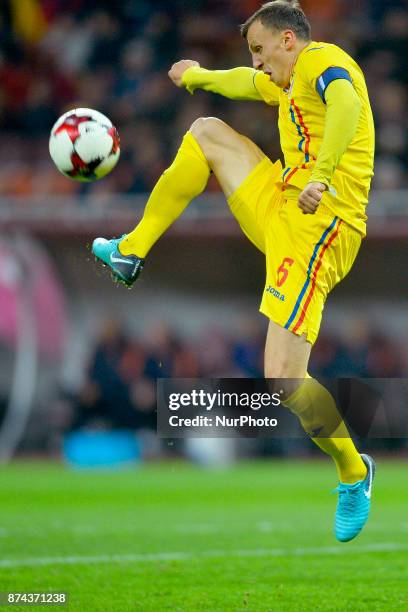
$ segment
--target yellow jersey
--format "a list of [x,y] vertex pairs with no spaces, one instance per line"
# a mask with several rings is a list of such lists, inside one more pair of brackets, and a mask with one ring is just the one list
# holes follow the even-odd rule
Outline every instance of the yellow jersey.
[[375,141],[374,124],[366,85],[363,73],[357,63],[344,51],[334,44],[313,41],[301,51],[294,66],[289,85],[286,89],[279,88],[262,72],[255,72],[253,82],[261,98],[269,105],[279,105],[279,127],[281,147],[284,156],[285,166],[280,177],[283,189],[288,188],[288,193],[298,194],[298,189],[302,190],[310,180],[314,180],[312,174],[324,136],[326,108],[325,92],[328,85],[334,80],[341,78],[350,80],[360,100],[361,108],[357,130],[336,168],[331,178],[329,190],[324,193],[322,201],[336,215],[365,235],[367,218],[365,213],[373,170]]

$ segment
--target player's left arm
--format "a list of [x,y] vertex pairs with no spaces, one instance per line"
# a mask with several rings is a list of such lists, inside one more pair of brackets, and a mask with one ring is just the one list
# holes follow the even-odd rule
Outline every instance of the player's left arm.
[[[312,214],[316,211],[325,190],[329,189],[333,174],[342,157],[356,133],[361,110],[361,102],[349,76],[348,78],[337,78],[330,82],[323,92],[317,85],[317,91],[327,107],[323,140],[309,183],[299,196],[298,204],[304,213]],[[348,73],[344,72],[346,77]]]

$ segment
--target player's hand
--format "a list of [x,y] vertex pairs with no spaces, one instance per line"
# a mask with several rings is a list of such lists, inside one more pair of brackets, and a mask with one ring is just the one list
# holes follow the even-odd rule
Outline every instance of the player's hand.
[[168,73],[169,77],[177,87],[183,87],[182,78],[183,75],[186,70],[191,67],[198,67],[200,66],[199,62],[192,60],[181,60],[172,65],[172,66]]
[[327,187],[325,184],[318,182],[312,182],[307,184],[307,185],[300,195],[298,201],[298,207],[302,210],[303,214],[314,214],[319,206],[323,194]]

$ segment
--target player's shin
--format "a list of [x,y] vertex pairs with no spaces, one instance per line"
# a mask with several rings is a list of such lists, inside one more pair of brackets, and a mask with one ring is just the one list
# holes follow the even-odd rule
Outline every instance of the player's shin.
[[299,387],[284,400],[284,405],[297,415],[304,429],[316,445],[333,458],[335,462],[339,476],[340,482],[352,484],[365,478],[367,469],[350,436],[346,426],[339,413],[334,399],[328,390],[315,379],[308,377],[302,382]]
[[124,255],[136,254],[140,257],[144,258],[153,245],[175,220],[180,216],[192,199],[199,195],[206,187],[210,174],[210,167],[199,145],[191,132],[187,132],[172,164],[161,176],[154,188],[147,203],[142,219],[135,229],[126,236],[120,243],[120,252]]

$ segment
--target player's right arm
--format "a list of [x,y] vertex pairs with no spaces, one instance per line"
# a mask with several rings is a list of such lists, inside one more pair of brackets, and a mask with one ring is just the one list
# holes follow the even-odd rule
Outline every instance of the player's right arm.
[[191,94],[197,89],[201,89],[215,93],[231,99],[242,100],[264,101],[270,105],[279,104],[278,89],[269,80],[268,76],[249,67],[239,67],[228,70],[210,70],[200,67],[198,62],[191,60],[181,60],[173,65],[168,74],[173,83],[179,87],[185,87]]

